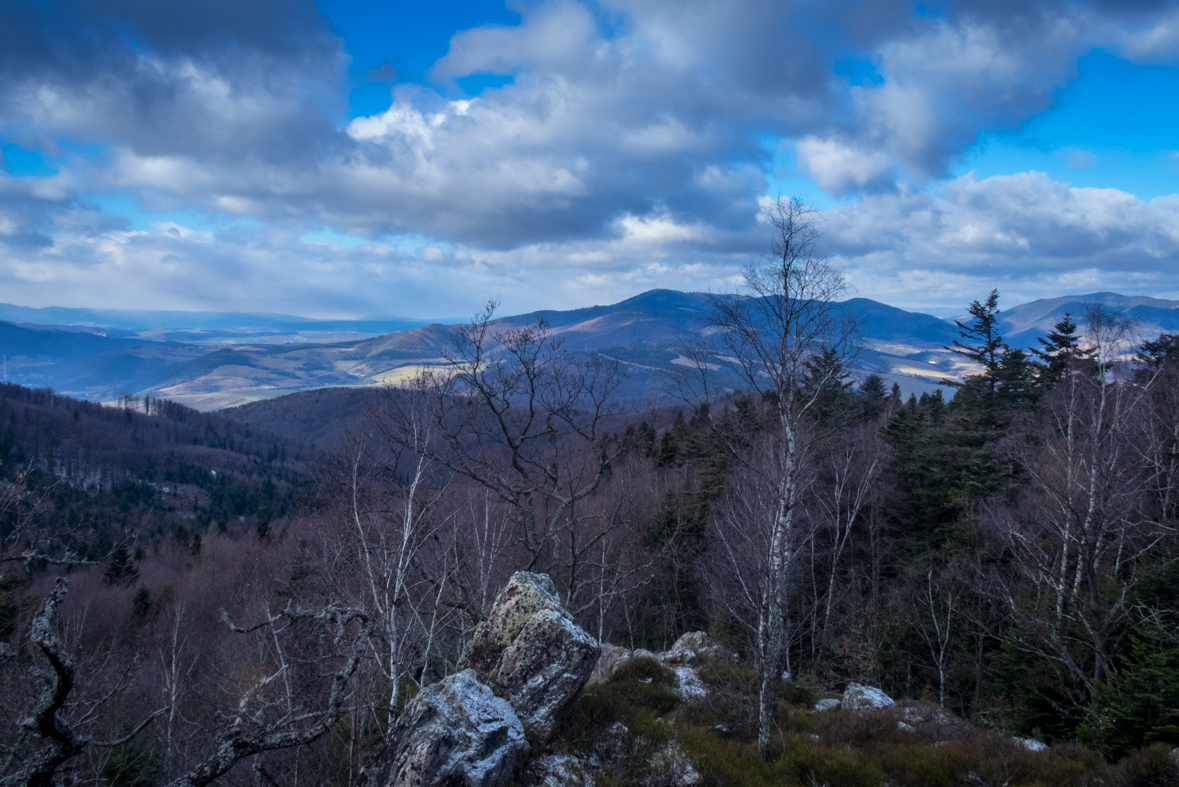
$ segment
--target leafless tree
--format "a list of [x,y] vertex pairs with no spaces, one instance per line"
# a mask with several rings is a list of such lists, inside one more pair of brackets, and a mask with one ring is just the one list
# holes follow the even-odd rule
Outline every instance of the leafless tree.
[[1110,675],[1114,632],[1128,617],[1138,561],[1172,530],[1150,509],[1151,492],[1157,488],[1160,466],[1144,460],[1153,450],[1138,444],[1155,379],[1140,379],[1136,385],[1118,379],[1117,364],[1125,338],[1124,326],[1109,317],[1089,315],[1097,364],[1068,370],[1046,398],[1039,421],[1024,438],[1012,443],[1012,454],[1031,481],[1016,505],[997,506],[991,513],[991,524],[1009,548],[1024,584],[1007,584],[1006,602],[1028,636],[1021,644],[1053,664],[1070,683],[1081,688],[1079,703],[1092,696],[1092,688]]
[[818,461],[821,477],[816,485],[815,506],[819,513],[820,527],[826,531],[829,546],[827,579],[822,618],[823,638],[827,640],[837,593],[837,580],[843,567],[843,559],[856,529],[865,526],[869,507],[880,500],[881,482],[888,460],[888,448],[874,423],[847,429],[828,444]]
[[395,723],[404,679],[420,668],[437,623],[438,605],[429,603],[431,592],[447,579],[422,573],[421,547],[438,533],[443,523],[435,514],[449,481],[430,457],[437,449],[437,399],[425,395],[419,384],[403,392],[394,405],[390,400],[393,393],[387,391],[381,406],[371,413],[365,427],[379,438],[367,441],[365,431],[354,436],[349,465],[350,495],[348,513],[351,525],[350,542],[354,544],[364,591],[363,606],[370,608],[384,630],[379,640],[370,640],[370,645],[384,649],[375,655],[390,689],[382,724],[387,739]]
[[561,341],[544,321],[518,328],[502,327],[494,318],[496,302],[489,302],[481,314],[457,331],[443,370],[426,370],[414,384],[414,391],[433,398],[440,444],[419,447],[434,462],[490,491],[511,513],[518,543],[526,555],[521,569],[567,567],[566,576],[554,571],[571,591],[581,580],[582,551],[597,547],[582,535],[584,503],[606,480],[619,447],[611,442],[609,428],[621,409],[615,394],[625,378],[617,365],[597,356],[579,361],[566,352]]
[[[192,768],[169,783],[170,787],[202,787],[222,777],[244,759],[264,752],[306,745],[325,735],[347,711],[351,696],[350,682],[369,646],[369,639],[381,633],[363,612],[331,606],[312,612],[291,603],[281,612],[267,615],[263,622],[243,629],[224,618],[232,632],[256,639],[255,652],[264,655],[247,674],[252,677],[237,681],[236,708],[219,718],[211,751]],[[59,634],[58,611],[66,597],[67,579],[60,578],[33,618],[26,638],[41,663],[33,672],[42,688],[25,719],[18,721],[19,738],[3,742],[4,761],[0,785],[39,787],[55,784],[62,767],[88,749],[122,746],[141,734],[155,718],[169,715],[169,706],[148,713],[127,733],[113,740],[99,741],[89,730],[97,727],[108,707],[127,692],[129,667],[110,689],[95,694],[75,665],[75,658]],[[315,687],[325,665],[336,657],[341,663],[329,673],[327,687]],[[306,637],[301,630],[317,626],[326,628],[325,637]],[[171,694],[164,692],[173,708],[179,692]],[[320,650],[313,654],[301,652],[308,644]],[[167,670],[179,681],[180,671]],[[322,695],[322,706],[314,707]]]
[[739,297],[713,297],[713,323],[720,331],[722,350],[749,391],[765,404],[767,417],[754,462],[746,462],[747,469],[766,476],[760,487],[771,491],[772,505],[756,514],[764,531],[764,579],[758,583],[757,645],[761,675],[759,706],[759,751],[766,754],[774,712],[775,685],[789,661],[790,626],[787,594],[797,552],[796,515],[803,494],[800,483],[808,447],[803,421],[829,380],[811,380],[810,392],[804,389],[812,360],[823,351],[849,352],[856,327],[837,307],[836,301],[847,292],[846,278],[817,251],[820,234],[817,212],[800,201],[779,199],[769,207],[764,216],[773,232],[770,253],[745,267],[745,291]]

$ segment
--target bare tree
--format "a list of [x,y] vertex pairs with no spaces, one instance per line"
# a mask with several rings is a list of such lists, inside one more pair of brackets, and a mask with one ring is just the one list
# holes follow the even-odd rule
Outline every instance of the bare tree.
[[[306,745],[325,735],[346,712],[351,698],[351,679],[369,646],[369,639],[381,633],[363,612],[331,606],[312,611],[291,604],[252,627],[239,628],[222,615],[232,632],[254,638],[255,668],[241,674],[252,676],[240,684],[235,708],[218,720],[212,751],[192,769],[170,782],[170,787],[204,787],[227,773],[242,760],[264,752]],[[145,715],[130,731],[115,740],[99,741],[87,730],[101,725],[103,711],[127,691],[129,666],[114,686],[91,697],[86,674],[78,674],[73,655],[58,633],[58,611],[66,597],[67,580],[61,577],[34,617],[28,631],[28,642],[43,664],[33,671],[42,688],[26,718],[18,721],[19,738],[3,743],[4,762],[0,785],[44,787],[55,784],[62,767],[88,749],[122,746],[137,737],[155,718],[168,714],[169,706]],[[324,668],[335,657],[341,662],[334,670],[328,669],[328,686],[318,686]],[[327,629],[326,636],[306,636],[302,629],[318,625]],[[322,696],[322,706],[314,706]]]
[[879,499],[881,488],[880,481],[887,463],[888,447],[873,423],[856,427],[839,436],[827,449],[819,464],[822,476],[816,486],[816,507],[819,511],[821,525],[828,533],[829,548],[827,581],[822,621],[824,640],[828,640],[832,614],[837,594],[837,580],[841,570],[844,555],[857,527],[862,527],[869,507]]
[[4,745],[6,758],[0,785],[47,787],[55,783],[58,769],[90,747],[112,748],[128,742],[141,733],[152,720],[166,712],[163,708],[150,714],[125,736],[111,741],[98,741],[82,731],[95,717],[101,707],[127,687],[121,683],[101,697],[86,703],[71,702],[77,679],[73,657],[60,638],[57,629],[57,613],[66,596],[68,581],[60,577],[34,617],[28,633],[29,642],[42,658],[44,667],[35,667],[32,674],[41,684],[41,691],[28,718],[19,721],[19,739]]
[[[770,253],[745,268],[745,292],[737,297],[713,297],[714,324],[720,331],[722,348],[746,386],[765,407],[766,422],[759,439],[764,445],[748,458],[758,457],[758,463],[747,462],[747,469],[766,476],[760,488],[772,491],[772,505],[759,515],[764,533],[764,581],[759,584],[757,644],[761,676],[759,703],[759,750],[766,755],[774,712],[775,683],[789,663],[790,630],[787,593],[797,551],[796,514],[802,495],[801,481],[808,444],[803,421],[830,380],[810,380],[809,389],[803,390],[814,359],[823,352],[849,353],[856,326],[835,304],[847,291],[845,275],[831,267],[816,248],[821,235],[816,211],[798,200],[777,199],[764,214],[773,232]],[[835,374],[839,365],[825,367]]]
[[587,553],[597,548],[593,538],[582,538],[583,504],[606,480],[619,447],[611,442],[609,426],[621,411],[615,395],[624,378],[617,364],[597,356],[581,360],[573,358],[543,320],[534,325],[512,328],[501,327],[494,317],[494,300],[472,322],[457,331],[443,370],[427,370],[414,385],[421,394],[433,397],[440,444],[419,447],[430,459],[492,492],[510,511],[517,531],[516,541],[526,554],[522,569],[565,568],[554,572],[571,591],[581,581],[580,568]]
[[1096,363],[1067,370],[1045,400],[1039,422],[1023,440],[1012,443],[1012,454],[1031,481],[1015,506],[1000,506],[991,511],[992,524],[1007,545],[1024,583],[1007,586],[1006,601],[1026,635],[1020,644],[1058,667],[1062,677],[1080,690],[1079,705],[1092,696],[1093,687],[1110,675],[1114,634],[1129,617],[1138,561],[1172,529],[1152,512],[1150,504],[1162,467],[1147,460],[1158,452],[1136,443],[1146,434],[1139,426],[1149,417],[1149,396],[1155,380],[1147,376],[1133,385],[1115,378],[1126,335],[1125,323],[1091,311],[1089,322]]
[[[437,433],[436,400],[424,394],[418,381],[393,402],[394,392],[387,391],[381,407],[372,412],[366,424],[383,439],[366,446],[363,434],[355,437],[351,452],[349,517],[364,590],[364,606],[371,608],[384,629],[379,644],[385,652],[374,654],[390,687],[382,725],[387,739],[396,721],[402,682],[418,663],[437,618],[438,605],[428,603],[432,589],[445,578],[425,575],[421,570],[421,546],[437,534],[442,523],[433,515],[447,487],[447,478],[440,476],[431,455],[436,451]],[[369,485],[364,477],[371,470],[382,478]],[[375,649],[379,641],[370,640]]]

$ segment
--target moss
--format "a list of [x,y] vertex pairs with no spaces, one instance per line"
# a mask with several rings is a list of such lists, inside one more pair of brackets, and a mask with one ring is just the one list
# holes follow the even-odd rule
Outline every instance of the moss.
[[621,724],[628,729],[628,738],[643,737],[660,744],[670,739],[671,730],[661,719],[678,705],[675,674],[652,658],[636,658],[622,664],[609,681],[591,687],[582,692],[559,724],[556,736],[563,744],[578,750],[589,751],[603,743],[603,739],[614,735],[613,729],[616,724]]

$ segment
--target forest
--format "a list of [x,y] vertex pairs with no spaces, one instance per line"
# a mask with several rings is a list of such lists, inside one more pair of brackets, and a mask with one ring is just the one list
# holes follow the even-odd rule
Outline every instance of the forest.
[[[790,697],[818,698],[856,681],[954,714],[983,732],[1041,740],[1077,767],[1074,783],[1164,784],[1111,769],[1179,745],[1179,335],[1142,341],[1129,322],[1100,308],[1062,319],[1033,352],[1009,347],[997,332],[998,292],[971,303],[955,347],[976,370],[942,391],[906,397],[876,374],[855,372],[855,327],[831,308],[846,282],[817,255],[807,215],[788,202],[778,207],[774,252],[747,271],[744,297],[715,299],[714,325],[663,399],[652,405],[616,396],[625,373],[616,363],[568,352],[545,325],[498,329],[494,304],[456,332],[447,367],[384,389],[340,443],[319,451],[168,402],[127,396],[113,408],[10,385],[0,387],[0,536],[4,549],[0,593],[0,784],[354,784],[386,744],[408,699],[454,670],[463,646],[513,571],[548,573],[575,621],[600,642],[660,652],[688,632],[703,631],[738,656],[745,693],[725,710],[726,740],[765,764],[790,758]],[[892,784],[968,783],[965,764],[946,779],[888,774]],[[826,784],[872,784],[847,770]],[[1003,783],[1067,783],[1028,774]],[[720,770],[705,771],[705,783],[727,783]]]

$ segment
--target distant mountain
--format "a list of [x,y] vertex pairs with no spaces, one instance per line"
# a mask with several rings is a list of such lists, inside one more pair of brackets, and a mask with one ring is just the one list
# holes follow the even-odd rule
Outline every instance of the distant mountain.
[[204,338],[216,338],[242,335],[346,332],[374,335],[407,330],[425,325],[431,321],[398,318],[347,320],[323,320],[280,314],[258,313],[86,309],[60,307],[34,308],[0,303],[0,321],[86,330],[123,336],[150,334],[150,338],[169,338],[180,341],[198,341]]
[[[6,325],[0,335],[0,344],[9,357],[9,379],[27,385],[51,386],[72,395],[111,400],[121,391],[169,397],[201,409],[213,409],[300,391],[343,386],[368,386],[407,379],[424,367],[438,365],[451,343],[454,327],[436,324],[347,341],[273,344],[239,338],[232,346],[198,345],[191,341],[144,341],[131,335],[102,336],[62,327]],[[503,317],[502,327],[521,327],[544,319],[570,352],[600,354],[624,365],[629,374],[624,393],[635,398],[659,393],[667,384],[668,372],[683,371],[684,348],[709,332],[710,295],[654,289],[616,304],[564,311],[548,310]],[[912,313],[860,297],[839,305],[862,321],[866,349],[860,366],[901,383],[905,391],[931,389],[941,378],[955,374],[955,356],[946,357],[941,347],[956,335],[952,325],[932,316]],[[43,309],[42,318],[56,320],[94,318],[127,330],[167,319],[175,326],[205,332],[209,325],[245,325],[259,316],[210,313],[205,324],[196,315],[159,312],[133,313]],[[283,316],[262,315],[278,325]],[[27,319],[29,309],[13,314]]]
[[[355,332],[345,334],[349,340],[306,340],[315,334],[299,332],[296,341],[273,342],[277,334],[242,334],[250,321],[271,320],[271,327],[291,324],[286,316],[207,313],[212,323],[204,323],[196,313],[38,310],[46,320],[97,318],[137,328],[158,318],[173,320],[174,331],[151,334],[160,340],[150,341],[124,327],[109,327],[110,336],[93,326],[58,326],[0,323],[0,351],[6,356],[8,380],[26,385],[49,386],[71,395],[110,402],[122,391],[168,397],[201,410],[216,409],[297,392],[336,387],[365,387],[407,380],[423,368],[442,364],[455,328],[437,323],[373,336]],[[570,352],[602,355],[623,365],[629,374],[623,393],[634,398],[655,395],[668,388],[669,372],[684,371],[686,346],[709,334],[710,295],[653,289],[618,303],[565,311],[549,310],[504,317],[499,323],[507,328],[533,324],[542,317]],[[935,389],[941,380],[972,372],[972,365],[944,348],[959,337],[954,322],[903,310],[862,297],[838,305],[861,322],[862,350],[856,364],[857,374],[880,373],[890,385],[896,381],[906,394]],[[1097,293],[1032,302],[1003,310],[1000,325],[1009,344],[1029,347],[1068,311],[1082,321],[1086,303],[1101,303],[1137,320],[1143,337],[1179,329],[1179,302]],[[238,326],[225,332],[233,337],[213,342],[209,324]]]
[[1080,325],[1084,327],[1086,308],[1098,305],[1136,321],[1135,332],[1140,339],[1153,338],[1164,332],[1179,332],[1179,302],[1141,296],[1125,296],[1108,292],[1086,294],[1040,300],[1001,310],[1000,324],[1007,342],[1013,346],[1026,347],[1038,346],[1037,337],[1044,335],[1068,313]]

